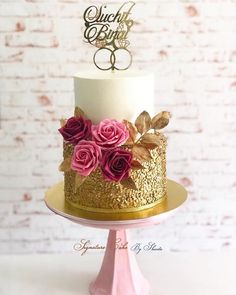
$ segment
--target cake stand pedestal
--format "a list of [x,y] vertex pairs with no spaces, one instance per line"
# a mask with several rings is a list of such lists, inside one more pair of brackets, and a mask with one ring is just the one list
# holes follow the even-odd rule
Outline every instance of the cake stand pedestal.
[[[95,295],[119,295],[123,294],[132,295],[139,295],[148,294],[149,289],[149,285],[147,281],[143,276],[137,264],[136,259],[132,251],[128,247],[128,243],[126,231],[125,229],[110,230],[109,233],[107,243],[106,250],[101,268],[99,273],[97,277],[90,285],[90,294]],[[116,246],[118,245],[117,241],[119,241],[119,247],[125,247],[120,249]]]
[[88,212],[80,210],[68,205],[65,201],[63,187],[63,182],[54,186],[46,193],[45,202],[48,208],[54,212],[76,223],[86,226],[104,229],[108,229],[109,232],[106,249],[101,268],[95,280],[90,285],[90,295],[146,295],[149,291],[149,284],[142,274],[137,264],[133,251],[129,249],[127,235],[127,229],[148,226],[160,223],[164,219],[168,217],[176,211],[183,203],[187,197],[187,193],[183,187],[175,182],[168,180],[168,196],[165,202],[159,204],[154,208],[138,212],[120,213],[116,215],[107,213]]

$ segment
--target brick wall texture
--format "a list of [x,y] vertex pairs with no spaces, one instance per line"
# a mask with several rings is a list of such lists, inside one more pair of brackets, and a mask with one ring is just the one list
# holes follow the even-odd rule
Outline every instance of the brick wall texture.
[[[168,154],[168,177],[185,185],[189,192],[189,198],[186,204],[172,217],[166,220],[162,224],[145,229],[132,230],[133,240],[154,241],[161,245],[165,251],[207,251],[236,250],[236,60],[236,0],[162,0],[138,1],[133,11],[135,22],[130,38],[134,61],[134,67],[140,69],[152,69],[155,73],[156,110],[170,110],[173,115],[171,123],[165,131],[169,139]],[[60,117],[67,117],[72,114],[74,101],[73,84],[73,74],[82,69],[93,69],[92,60],[94,48],[83,42],[83,11],[90,4],[101,4],[105,1],[51,0],[0,0],[0,91],[1,117],[0,136],[1,140],[0,153],[0,253],[65,252],[73,251],[73,244],[82,238],[86,238],[102,242],[106,240],[106,231],[86,228],[72,223],[51,213],[46,207],[43,201],[45,189],[63,178],[57,168],[62,158],[62,140],[57,131]],[[120,5],[122,1],[109,1],[113,4]]]

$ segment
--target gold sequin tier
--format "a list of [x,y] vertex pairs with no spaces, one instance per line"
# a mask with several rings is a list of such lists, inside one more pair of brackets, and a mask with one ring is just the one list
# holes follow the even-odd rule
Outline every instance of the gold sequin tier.
[[[109,182],[104,180],[101,173],[101,170],[99,169],[89,175],[80,187],[75,192],[75,171],[65,172],[64,179],[65,200],[77,208],[98,212],[129,212],[141,210],[151,207],[164,200],[166,196],[167,185],[166,172],[166,149],[167,141],[164,135],[160,134],[161,146],[153,150],[151,150],[152,160],[142,163],[145,169],[139,170],[132,170],[131,175],[130,175],[136,184],[137,190],[125,188],[120,183]],[[67,158],[73,154],[73,146],[68,144],[64,146],[64,158]]]

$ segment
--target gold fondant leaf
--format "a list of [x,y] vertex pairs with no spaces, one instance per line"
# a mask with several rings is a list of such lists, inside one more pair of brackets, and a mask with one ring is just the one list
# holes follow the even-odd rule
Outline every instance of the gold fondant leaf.
[[137,144],[133,146],[132,151],[134,157],[141,161],[145,161],[153,159],[152,158],[150,152],[147,148],[141,145]]
[[60,164],[59,169],[59,171],[68,172],[71,170],[71,157],[64,159],[64,161]]
[[132,169],[136,170],[143,169],[144,169],[143,165],[138,161],[137,160],[133,160],[131,164]]
[[145,147],[149,149],[153,149],[157,147],[161,143],[160,141],[160,137],[156,134],[150,133],[148,133],[143,136],[142,137],[140,140],[141,144],[145,146]]
[[66,123],[66,119],[61,119],[60,122],[61,127],[64,127]]
[[119,182],[126,188],[130,189],[137,190],[137,188],[134,182],[131,177],[124,179]]
[[74,112],[74,116],[76,117],[85,116],[85,115],[82,109],[81,109],[77,106],[76,105]]
[[139,133],[142,134],[146,132],[150,129],[151,125],[151,118],[149,114],[147,113],[149,112],[143,111],[137,118],[135,122],[135,125]]
[[152,118],[152,122],[151,126],[152,128],[157,130],[161,129],[165,127],[169,124],[169,120],[171,116],[170,112],[164,111],[162,112],[161,112]]
[[84,182],[86,178],[85,176],[81,176],[80,174],[76,173],[75,178],[75,193],[77,189],[81,184],[82,186],[83,181]]
[[153,149],[157,148],[158,145],[153,143],[146,143],[142,144],[142,145],[149,150],[153,150]]
[[136,127],[130,122],[126,120],[123,120],[123,122],[125,125],[129,132],[129,136],[130,136],[128,140],[127,139],[127,143],[129,143],[130,144],[135,142],[136,138],[138,133]]

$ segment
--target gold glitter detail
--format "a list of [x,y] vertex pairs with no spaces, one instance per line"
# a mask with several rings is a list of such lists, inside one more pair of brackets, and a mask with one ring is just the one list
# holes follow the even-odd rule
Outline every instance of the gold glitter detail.
[[[163,134],[158,134],[160,137],[161,144],[158,148],[151,150],[152,160],[142,163],[145,169],[137,170],[132,170],[130,175],[137,187],[137,190],[128,189],[118,183],[105,181],[99,168],[88,176],[82,185],[74,193],[75,181],[75,172],[73,171],[64,173],[64,188],[66,200],[78,207],[82,207],[88,210],[96,209],[101,210],[113,212],[124,212],[135,210],[143,210],[144,206],[154,206],[165,199],[167,190],[166,167],[166,150],[167,140]],[[65,159],[73,154],[73,146],[69,144],[64,144],[64,149],[63,153]]]

